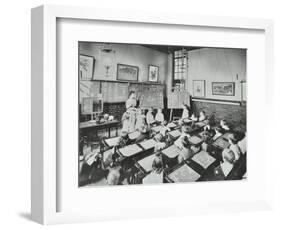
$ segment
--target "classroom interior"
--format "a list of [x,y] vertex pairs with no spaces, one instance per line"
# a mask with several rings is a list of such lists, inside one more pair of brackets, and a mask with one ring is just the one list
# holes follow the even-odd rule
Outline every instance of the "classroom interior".
[[177,183],[230,180],[247,180],[246,159],[247,152],[246,125],[247,86],[246,81],[246,49],[163,45],[130,44],[91,42],[79,42],[79,68],[78,72],[79,84],[79,148],[78,159],[79,187],[86,187],[116,185],[127,185]]

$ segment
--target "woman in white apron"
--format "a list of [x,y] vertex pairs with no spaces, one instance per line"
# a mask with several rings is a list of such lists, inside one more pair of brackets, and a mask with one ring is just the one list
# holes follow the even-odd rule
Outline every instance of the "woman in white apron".
[[129,95],[129,97],[127,101],[126,100],[126,105],[127,113],[129,117],[128,124],[128,130],[129,132],[133,132],[135,131],[136,117],[137,113],[136,112],[136,108],[137,102],[136,95],[134,91],[131,91]]

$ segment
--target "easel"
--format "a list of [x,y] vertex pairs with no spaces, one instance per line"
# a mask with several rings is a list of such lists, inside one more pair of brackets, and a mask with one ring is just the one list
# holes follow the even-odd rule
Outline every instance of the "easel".
[[[176,87],[172,87],[172,92],[170,96],[168,98],[168,108],[172,109],[170,111],[169,123],[170,121],[171,123],[173,116],[173,109],[178,109],[182,108],[182,104],[185,102],[185,98],[181,98],[184,93],[188,94],[187,90],[183,89],[184,88],[179,88],[177,85]],[[188,101],[187,105],[188,104],[190,106]],[[190,100],[189,98],[188,100]]]
[[[90,115],[92,121],[94,118],[94,116],[98,116],[103,113],[103,101],[102,97],[84,97],[82,103],[82,109],[81,114],[84,115]],[[98,106],[93,106],[96,105]]]

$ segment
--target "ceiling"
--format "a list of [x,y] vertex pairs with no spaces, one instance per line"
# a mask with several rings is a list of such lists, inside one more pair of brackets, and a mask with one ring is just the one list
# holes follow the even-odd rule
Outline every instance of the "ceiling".
[[189,51],[192,50],[199,49],[203,47],[186,46],[175,46],[159,45],[142,45],[142,46],[152,49],[165,53],[167,53],[167,54],[177,50],[180,50],[184,48]]

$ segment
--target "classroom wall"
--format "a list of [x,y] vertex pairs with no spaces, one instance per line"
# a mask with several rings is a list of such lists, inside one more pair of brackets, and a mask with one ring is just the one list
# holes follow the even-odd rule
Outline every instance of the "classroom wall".
[[[188,89],[193,97],[193,80],[205,80],[206,94],[206,98],[213,99],[230,100],[234,100],[241,101],[241,81],[246,81],[246,50],[240,49],[234,49],[212,48],[203,48],[201,49],[193,50],[188,52]],[[212,82],[235,82],[235,96],[228,96],[212,95]]]
[[198,117],[200,111],[203,110],[206,112],[207,116],[215,118],[214,119],[215,125],[219,124],[220,120],[224,119],[229,123],[231,127],[238,131],[245,132],[246,130],[246,106],[245,104],[240,106],[236,105],[220,104],[215,103],[203,102],[193,101],[192,106],[194,112]]
[[109,71],[109,77],[106,76],[106,70],[104,66],[104,60],[103,56],[100,51],[101,43],[79,42],[79,48],[80,54],[94,56],[96,60],[95,65],[94,75],[94,79],[101,80],[117,80],[117,63],[125,64],[139,67],[139,82],[144,82],[148,81],[148,65],[154,65],[159,66],[159,82],[164,84],[167,74],[167,62],[168,64],[167,54],[148,48],[138,45],[114,44],[113,43],[112,47],[115,52],[112,64],[112,66]]
[[[205,80],[205,94],[207,99],[218,99],[228,101],[241,101],[241,81],[246,81],[246,50],[239,49],[207,48],[203,48],[201,49],[189,51],[188,56],[188,90],[193,97],[193,80]],[[192,101],[192,109],[197,116],[201,110],[204,110],[208,116],[213,116],[216,124],[219,124],[220,119],[225,119],[229,122],[231,126],[238,130],[242,131],[246,131],[246,104],[238,105],[220,104],[213,102]],[[235,96],[230,96],[212,95],[212,82],[235,82]]]

